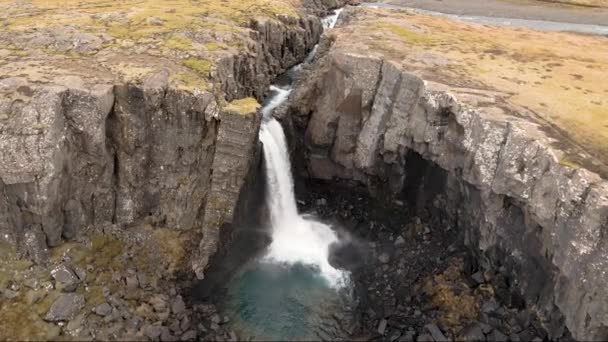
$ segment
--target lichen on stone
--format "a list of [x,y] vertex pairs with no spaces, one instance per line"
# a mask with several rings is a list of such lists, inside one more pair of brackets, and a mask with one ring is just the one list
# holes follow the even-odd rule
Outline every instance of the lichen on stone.
[[225,111],[231,112],[242,115],[249,115],[255,113],[260,107],[260,105],[256,99],[249,97],[248,98],[238,99],[231,102],[225,107]]

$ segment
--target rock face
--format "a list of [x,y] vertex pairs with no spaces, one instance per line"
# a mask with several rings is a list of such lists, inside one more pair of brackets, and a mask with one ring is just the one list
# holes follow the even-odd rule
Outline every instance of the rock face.
[[128,224],[147,218],[166,225],[183,228],[191,228],[199,218],[201,205],[208,187],[218,113],[215,98],[210,93],[194,94],[167,89],[165,72],[147,77],[141,85],[110,86],[106,85],[85,86],[80,79],[73,79],[65,86],[17,88],[17,93],[27,90],[30,95],[25,102],[3,97],[2,102],[12,118],[1,123],[0,148],[2,152],[1,174],[3,193],[1,211],[3,237],[20,244],[25,227],[41,226],[49,246],[57,246],[63,238],[72,238],[81,227],[93,224],[113,223]]
[[[215,66],[211,76],[216,86],[216,92],[183,89],[171,85],[171,70],[161,68],[149,73],[138,82],[112,84],[112,74],[100,80],[68,76],[56,78],[52,82],[34,85],[25,79],[16,77],[0,79],[0,239],[19,246],[20,251],[41,264],[48,256],[47,248],[59,245],[63,239],[72,239],[84,226],[110,224],[125,225],[143,223],[183,230],[200,229],[193,236],[203,238],[202,250],[214,252],[219,241],[219,227],[230,220],[242,184],[254,157],[259,118],[256,114],[248,117],[220,112],[221,104],[236,98],[251,96],[261,99],[271,80],[292,65],[303,59],[317,42],[322,30],[320,19],[312,15],[303,15],[297,20],[288,16],[277,20],[257,20],[251,23],[251,45],[244,54],[228,56]],[[201,276],[209,257],[205,252],[195,261],[197,273]],[[313,2],[309,5],[322,12],[328,8],[325,2]]]
[[205,235],[200,244],[199,251],[199,257],[194,260],[193,268],[199,278],[203,278],[203,273],[210,257],[216,253],[219,247],[220,237],[220,231],[223,225],[232,223],[235,210],[244,184],[248,174],[258,161],[251,156],[260,156],[256,152],[259,148],[257,140],[261,119],[261,114],[257,112],[249,113],[224,112],[222,116],[223,120],[218,132],[215,148],[215,153],[212,165],[213,173],[209,195],[206,202],[203,226]]
[[491,105],[470,106],[461,101],[462,92],[425,80],[395,63],[334,48],[318,62],[316,67],[293,92],[291,114],[286,123],[295,130],[290,136],[305,135],[296,148],[304,158],[305,172],[312,178],[356,180],[366,185],[374,195],[386,194],[398,197],[421,210],[433,207],[464,232],[466,244],[478,255],[482,266],[502,270],[502,279],[521,292],[527,304],[535,307],[546,319],[546,325],[553,338],[561,336],[564,323],[577,339],[608,339],[608,296],[607,285],[608,253],[604,231],[608,226],[608,182],[583,168],[575,169],[559,164],[560,151],[550,146],[553,141],[536,124]]

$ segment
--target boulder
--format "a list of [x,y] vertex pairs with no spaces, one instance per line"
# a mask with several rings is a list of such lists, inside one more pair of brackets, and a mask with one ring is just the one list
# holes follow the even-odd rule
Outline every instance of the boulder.
[[55,281],[55,287],[59,290],[66,292],[71,292],[75,291],[81,281],[71,268],[63,264],[57,266],[51,270],[51,275]]
[[74,293],[64,293],[59,296],[51,306],[44,318],[45,320],[53,322],[64,321],[68,321],[75,317],[85,306],[85,299],[83,295]]

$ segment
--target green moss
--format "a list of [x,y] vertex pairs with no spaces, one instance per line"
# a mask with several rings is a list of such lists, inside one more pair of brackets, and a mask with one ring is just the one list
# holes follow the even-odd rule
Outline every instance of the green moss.
[[422,34],[416,32],[404,26],[398,25],[393,23],[385,22],[375,24],[371,25],[371,30],[376,30],[388,32],[399,37],[401,39],[410,43],[429,43],[433,41],[429,36]]
[[562,158],[559,162],[560,165],[575,169],[579,169],[580,167],[580,165],[576,164],[576,163],[569,160],[567,159],[569,158]]
[[252,114],[256,112],[260,106],[256,99],[249,97],[247,98],[240,99],[230,102],[225,108],[225,110],[231,112],[236,113],[242,115],[247,115]]
[[186,37],[176,35],[172,35],[165,43],[165,46],[171,49],[173,49],[185,51],[189,51],[193,49],[193,44],[192,40]]
[[209,76],[209,74],[211,70],[212,64],[210,61],[198,58],[191,57],[184,60],[182,61],[183,65],[195,71],[201,75],[205,77]]
[[215,42],[212,42],[204,44],[205,48],[209,51],[215,51],[224,49],[225,48],[221,45]]
[[199,89],[204,90],[209,88],[209,84],[205,79],[195,75],[188,73],[180,73],[171,75],[170,80],[171,84],[179,89],[184,90],[191,91],[195,89]]

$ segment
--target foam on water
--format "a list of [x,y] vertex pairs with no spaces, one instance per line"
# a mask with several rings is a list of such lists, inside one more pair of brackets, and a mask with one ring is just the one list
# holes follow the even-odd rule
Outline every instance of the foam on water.
[[[264,119],[260,131],[260,139],[263,143],[264,155],[266,163],[266,172],[268,192],[267,200],[270,212],[270,219],[272,227],[272,242],[264,259],[270,262],[292,264],[299,263],[317,268],[331,286],[338,287],[346,285],[348,278],[348,272],[337,269],[328,263],[330,245],[339,241],[336,233],[327,225],[309,218],[305,218],[298,213],[294,192],[294,185],[291,172],[290,157],[283,129],[279,122],[272,117],[272,111],[286,101],[292,88],[282,88],[274,85],[270,87],[272,94],[262,109]],[[322,21],[327,28],[334,27],[341,10],[341,9]],[[315,48],[306,60],[314,59]],[[299,64],[291,70],[297,73],[300,68]]]
[[347,277],[347,273],[332,266],[328,263],[330,245],[338,241],[337,235],[330,227],[322,223],[300,216],[297,210],[294,193],[290,162],[284,132],[279,122],[270,117],[262,126],[259,139],[263,142],[268,189],[268,200],[272,230],[272,242],[264,259],[274,262],[293,264],[300,263],[316,267],[332,286],[341,286],[345,284]]

